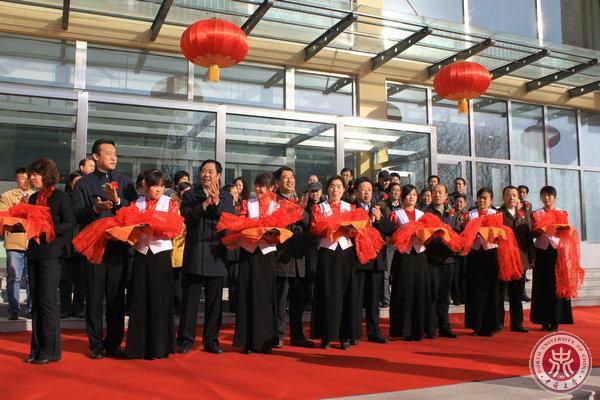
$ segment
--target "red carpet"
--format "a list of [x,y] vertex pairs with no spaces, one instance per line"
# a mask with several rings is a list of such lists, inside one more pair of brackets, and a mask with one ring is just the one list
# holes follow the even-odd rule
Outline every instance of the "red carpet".
[[[22,362],[28,353],[30,333],[0,334],[0,385],[3,398],[31,399],[35,398],[58,399],[81,397],[88,399],[176,398],[203,399],[267,398],[296,399],[319,398],[394,391],[529,374],[528,361],[532,347],[543,335],[538,326],[529,334],[513,333],[507,330],[492,338],[472,337],[462,327],[462,314],[453,314],[452,322],[457,332],[466,334],[457,339],[425,340],[419,343],[395,340],[386,345],[363,342],[347,351],[332,348],[328,350],[287,347],[277,349],[270,355],[257,354],[245,355],[231,345],[233,330],[229,325],[222,332],[221,342],[226,352],[222,355],[212,355],[199,351],[155,361],[136,360],[88,359],[87,339],[83,331],[62,331],[63,357],[60,362],[42,366],[30,365]],[[576,324],[562,327],[581,337],[587,344],[593,354],[600,354],[600,306],[575,308],[574,313]],[[594,366],[600,366],[600,361],[595,361]],[[387,334],[387,323],[383,332]]]

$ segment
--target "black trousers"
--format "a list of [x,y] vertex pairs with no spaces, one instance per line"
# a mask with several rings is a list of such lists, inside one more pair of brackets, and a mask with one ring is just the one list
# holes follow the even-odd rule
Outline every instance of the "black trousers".
[[456,261],[453,269],[454,271],[452,281],[451,292],[451,296],[452,300],[457,301],[464,304],[466,296],[466,265],[467,257],[463,256],[455,256]]
[[60,308],[58,302],[58,290],[60,279],[63,260],[59,259],[31,260],[28,260],[28,268],[30,291],[32,310],[32,333],[30,354],[42,358],[61,359],[60,319]]
[[504,303],[505,296],[508,295],[509,301],[510,325],[511,328],[517,328],[522,326],[523,322],[523,313],[522,298],[525,292],[525,274],[520,279],[508,282],[504,281],[499,281],[499,320],[498,325],[504,325],[505,312]]
[[173,307],[176,315],[180,315],[182,304],[182,275],[183,275],[181,266],[176,268],[172,268],[173,284],[174,295],[173,302]]
[[84,311],[85,303],[85,267],[86,261],[82,256],[78,256],[70,257],[65,259],[61,270],[60,285],[60,309],[61,313],[70,314],[75,314]]
[[181,346],[191,346],[195,342],[198,307],[203,287],[205,291],[203,340],[203,345],[213,344],[219,344],[218,337],[222,321],[222,310],[223,276],[204,276],[196,274],[185,273],[182,282],[183,290],[181,315],[180,320],[177,337],[177,343]]
[[[125,298],[125,288],[127,275],[127,252],[120,250],[111,250],[109,246],[106,250],[102,264],[86,264],[86,327],[88,335],[90,349],[114,349],[120,347],[124,334]],[[106,300],[106,336],[103,340],[103,310],[104,300]]]
[[497,249],[483,250],[471,250],[468,256],[467,271],[466,301],[465,308],[465,327],[470,328],[479,333],[484,332],[492,332],[498,328],[498,274]]
[[228,271],[227,288],[228,286],[228,297],[229,311],[234,313],[237,311],[238,297],[239,264],[238,262],[229,262],[227,267]]
[[279,341],[283,341],[286,333],[286,325],[287,315],[286,308],[289,303],[290,337],[291,341],[301,340],[305,338],[302,327],[302,320],[305,301],[305,284],[306,282],[304,277],[276,277],[277,303],[278,331]]
[[431,295],[432,305],[434,313],[434,326],[441,332],[451,332],[451,327],[449,321],[450,292],[452,280],[454,273],[455,263],[439,264],[430,263]]
[[379,309],[381,300],[383,295],[384,275],[384,270],[363,270],[357,269],[355,272],[355,284],[356,289],[354,301],[354,309],[353,313],[354,321],[354,328],[353,333],[354,339],[360,339],[362,335],[362,309],[365,308],[365,314],[367,333],[368,338],[376,337],[381,335],[379,324]]
[[175,352],[175,335],[173,309],[173,276],[171,262],[171,251],[164,251],[154,254],[149,250],[147,254],[135,253],[132,271],[131,300],[131,307],[125,352],[129,358],[164,358]]

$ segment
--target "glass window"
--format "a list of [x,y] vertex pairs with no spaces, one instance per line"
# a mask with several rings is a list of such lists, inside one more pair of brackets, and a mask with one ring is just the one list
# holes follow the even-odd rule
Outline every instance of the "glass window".
[[43,40],[44,39],[28,39],[10,36],[0,36],[0,80],[8,82],[15,82],[64,87],[73,87],[74,75],[74,60],[75,48],[74,43]]
[[334,145],[334,125],[309,122],[227,114],[226,141],[226,166],[230,173],[226,178],[230,176],[243,176],[251,185],[257,175],[266,171],[274,171],[281,166],[286,165],[295,170],[297,185],[296,189],[299,193],[306,189],[306,182],[310,174],[316,174],[322,182],[334,173],[335,168]]
[[407,14],[415,15],[443,20],[458,23],[463,23],[463,17],[462,0],[420,0],[416,1],[406,0],[383,0],[383,8]]
[[528,104],[513,102],[511,106],[512,108],[512,123],[513,145],[512,150],[514,159],[521,161],[544,162],[545,156],[543,122],[543,108],[540,106]]
[[561,109],[548,107],[547,125],[548,139],[550,150],[550,162],[553,164],[578,165],[578,156],[577,151],[578,147],[577,142],[576,110]]
[[145,52],[114,50],[94,47],[88,47],[87,58],[86,89],[128,93],[157,97],[185,97],[187,93],[188,71],[188,62],[185,58],[152,54]]
[[178,170],[182,169],[192,172],[194,166],[198,166],[204,159],[215,157],[215,140],[216,114],[203,112],[140,106],[90,102],[89,109],[88,138],[88,153],[94,141],[100,138],[112,139],[116,142],[119,159],[117,171],[135,178],[139,172],[150,167],[159,169],[170,178]]
[[74,161],[74,141],[76,121],[76,101],[49,98],[9,95],[0,95],[0,146],[3,150],[3,154],[0,160],[0,190],[4,191],[14,188],[14,173],[17,168],[26,166],[31,162],[39,158],[47,157],[55,161],[59,169],[62,183],[79,160]]
[[489,0],[469,0],[469,14],[470,24],[476,27],[480,27],[494,31],[510,33],[535,38],[537,37],[537,30],[535,0],[505,0],[501,1]]
[[301,72],[295,72],[295,109],[301,111],[315,112],[339,115],[353,115],[353,79],[349,77],[332,76]]
[[600,148],[600,113],[581,112],[581,130],[582,150],[581,148],[582,156],[582,164],[586,166],[596,167],[600,167],[600,158],[598,152]]
[[[471,161],[466,161],[458,162],[446,161],[440,162],[438,159],[437,170],[437,174],[440,178],[440,182],[445,184],[447,187],[448,193],[454,192],[454,180],[459,177],[464,179],[466,181],[466,185],[465,189],[466,193],[470,194],[472,193],[471,174]],[[462,163],[465,163],[465,174],[462,173]]]
[[344,126],[344,148],[347,160],[349,153],[353,153],[356,163],[349,167],[353,169],[356,177],[385,168],[391,172],[397,172],[402,176],[412,176],[412,183],[419,188],[424,187],[431,168],[430,164],[429,135],[430,134],[386,129]]
[[583,172],[583,181],[584,201],[586,213],[586,240],[591,241],[591,240],[600,241],[600,215],[597,211],[600,207],[600,196],[598,196],[600,185],[600,172]]
[[195,84],[194,93],[195,100],[200,101],[239,104],[275,108],[284,108],[284,91],[285,73],[284,69],[243,64],[239,64],[233,67],[221,69],[219,82],[208,82],[206,75],[206,69],[194,65]]
[[486,98],[473,99],[473,116],[475,135],[475,153],[477,157],[507,159],[509,158],[508,134],[507,123],[507,104],[505,101]]
[[470,155],[470,138],[468,120],[468,116],[457,112],[457,105],[455,101],[448,100],[444,99],[437,95],[433,95],[432,102],[433,123],[437,129],[437,150],[439,154],[461,155],[466,156]]
[[519,166],[515,166],[514,173],[515,179],[513,183],[514,186],[524,185],[529,188],[529,193],[526,200],[530,202],[534,210],[542,207],[539,194],[542,187],[546,185],[546,169],[544,168]]
[[580,196],[579,172],[573,170],[551,169],[550,174],[549,184],[555,187],[557,191],[557,207],[567,211],[569,215],[569,222],[581,233],[581,215],[580,211],[581,207]]
[[592,18],[593,12],[593,0],[542,0],[541,5],[543,28],[543,36],[544,40],[556,43],[561,43],[579,47],[592,48],[594,43]]
[[498,206],[502,204],[502,189],[510,184],[510,169],[509,165],[490,163],[484,163],[476,162],[476,183],[477,183],[475,192],[484,187],[491,188],[494,194],[494,205]]
[[398,84],[387,83],[387,118],[405,122],[427,124],[427,93],[426,89],[419,88]]

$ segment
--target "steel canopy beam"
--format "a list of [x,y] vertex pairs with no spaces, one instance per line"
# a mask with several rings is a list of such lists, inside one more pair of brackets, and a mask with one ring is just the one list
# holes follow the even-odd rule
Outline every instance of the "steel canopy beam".
[[432,65],[427,68],[428,76],[429,78],[433,77],[438,70],[444,66],[457,61],[463,61],[481,52],[489,47],[494,45],[495,42],[491,39],[487,39],[475,45],[443,60],[436,63]]
[[151,26],[150,31],[150,40],[153,41],[157,38],[162,26],[165,21],[174,0],[163,0],[155,18]]
[[351,13],[339,21],[306,47],[304,50],[305,57],[305,61],[309,60],[313,57],[328,44],[332,41],[338,36],[347,28],[353,23],[357,21],[358,17],[355,13]]
[[595,82],[594,82],[574,88],[569,90],[568,93],[569,98],[573,98],[584,95],[591,92],[596,91],[600,91],[600,80]]
[[62,30],[68,30],[69,19],[70,7],[70,0],[63,0],[62,17]]
[[387,89],[387,97],[390,97],[394,95],[407,89],[409,87],[408,86],[400,84],[390,84],[390,85]]
[[342,88],[353,82],[353,78],[340,78],[330,86],[323,91],[323,94],[330,94],[336,92]]
[[263,84],[264,88],[268,89],[274,86],[279,82],[284,79],[285,74],[285,70],[281,70],[277,72]]
[[273,4],[273,0],[264,0],[262,4],[259,6],[257,8],[254,12],[242,26],[241,28],[248,36],[258,23],[272,6]]
[[432,33],[433,29],[426,27],[414,33],[408,37],[402,40],[395,45],[386,50],[371,58],[371,69],[375,70],[392,59],[412,46]]
[[522,58],[500,67],[499,67],[489,72],[492,77],[492,80],[496,79],[505,75],[507,75],[523,67],[531,64],[549,55],[548,49],[543,49],[538,52]]
[[530,81],[525,84],[526,88],[526,92],[530,92],[539,89],[548,85],[569,77],[578,73],[597,64],[599,59],[591,59],[589,61],[555,73],[553,73],[538,79]]

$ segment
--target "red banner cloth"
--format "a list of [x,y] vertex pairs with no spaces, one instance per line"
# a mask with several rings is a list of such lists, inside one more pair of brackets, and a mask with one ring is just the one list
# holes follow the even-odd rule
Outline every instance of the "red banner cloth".
[[5,230],[10,230],[14,228],[15,231],[25,231],[28,240],[33,239],[39,244],[40,235],[45,234],[45,238],[47,242],[52,242],[55,238],[54,226],[50,212],[50,210],[47,206],[43,206],[21,203],[15,205],[8,210],[0,212],[0,235],[3,235]]

